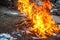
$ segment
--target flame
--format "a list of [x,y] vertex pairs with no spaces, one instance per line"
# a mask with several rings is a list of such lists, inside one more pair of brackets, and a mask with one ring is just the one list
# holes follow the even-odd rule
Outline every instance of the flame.
[[19,10],[23,13],[32,21],[34,25],[30,27],[29,26],[30,31],[34,32],[37,37],[46,38],[47,38],[47,35],[49,35],[49,36],[53,34],[53,33],[57,33],[59,30],[59,29],[55,22],[50,14],[50,12],[48,11],[50,11],[52,7],[50,3],[50,0],[40,0],[42,1],[42,5],[38,5],[34,2],[30,2],[33,0],[18,0],[18,10]]

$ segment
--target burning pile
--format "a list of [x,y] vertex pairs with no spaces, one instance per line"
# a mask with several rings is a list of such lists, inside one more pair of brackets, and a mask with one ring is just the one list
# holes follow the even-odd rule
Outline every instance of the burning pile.
[[[42,5],[38,5],[34,2],[31,1],[33,0],[18,0],[18,10],[19,10],[27,16],[27,20],[28,19],[32,21],[31,25],[32,23],[33,25],[29,27],[29,30],[33,33],[38,37],[45,38],[48,36],[53,35],[53,33],[58,33],[59,31],[59,30],[58,26],[57,26],[52,18],[51,14],[50,16],[50,11],[52,7],[50,3],[50,0],[39,0],[42,1]],[[27,23],[29,22],[26,22],[27,26],[28,24]]]

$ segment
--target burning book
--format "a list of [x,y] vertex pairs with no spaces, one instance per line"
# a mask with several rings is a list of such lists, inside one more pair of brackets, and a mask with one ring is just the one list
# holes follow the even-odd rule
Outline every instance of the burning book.
[[[56,26],[56,24],[51,15],[50,16],[50,11],[52,8],[50,1],[51,0],[40,0],[42,3],[42,5],[38,5],[34,2],[30,2],[33,0],[18,0],[18,10],[20,10],[22,14],[23,13],[27,16],[26,20],[27,19],[31,20],[31,24],[33,24],[33,25],[28,27],[28,29],[38,37],[44,38],[48,38],[46,37],[53,35],[54,33],[58,33],[60,29],[59,29],[57,24]],[[28,25],[28,22],[25,23]],[[18,28],[17,27],[17,29],[18,29]]]

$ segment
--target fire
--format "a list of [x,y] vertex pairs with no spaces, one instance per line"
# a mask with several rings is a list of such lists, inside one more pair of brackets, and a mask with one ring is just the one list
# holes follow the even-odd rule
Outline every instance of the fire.
[[[50,11],[52,7],[50,3],[50,0],[40,0],[42,1],[42,5],[38,5],[34,2],[30,2],[33,0],[18,0],[18,10],[19,10],[27,16],[27,18],[29,18],[32,22],[34,25],[29,27],[30,31],[34,32],[37,37],[46,38],[48,34],[48,36],[49,36],[53,34],[53,33],[57,33],[59,30],[58,26],[55,24],[55,22],[50,14],[50,12],[48,11]],[[28,25],[28,24],[27,23],[27,25]]]

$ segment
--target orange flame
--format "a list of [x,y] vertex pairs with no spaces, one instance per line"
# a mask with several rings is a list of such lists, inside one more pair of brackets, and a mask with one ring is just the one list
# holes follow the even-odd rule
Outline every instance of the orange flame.
[[53,33],[57,33],[59,29],[52,18],[52,16],[51,16],[49,11],[50,11],[52,7],[50,3],[50,0],[40,0],[42,1],[42,5],[37,5],[37,4],[33,2],[29,2],[33,0],[18,0],[18,11],[19,9],[22,13],[26,14],[28,18],[32,21],[34,25],[30,27],[29,26],[30,31],[34,32],[37,37],[39,37],[46,38],[48,34],[49,35],[52,35]]

